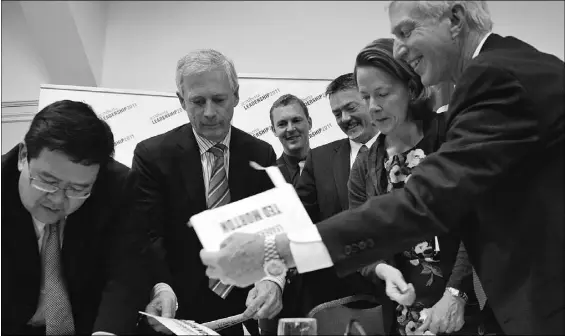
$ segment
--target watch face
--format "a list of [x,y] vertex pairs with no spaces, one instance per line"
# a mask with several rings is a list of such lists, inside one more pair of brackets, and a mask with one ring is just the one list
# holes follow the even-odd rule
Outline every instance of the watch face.
[[284,273],[285,273],[287,269],[284,263],[280,260],[275,259],[268,261],[265,265],[265,271],[268,275],[273,276],[280,276]]

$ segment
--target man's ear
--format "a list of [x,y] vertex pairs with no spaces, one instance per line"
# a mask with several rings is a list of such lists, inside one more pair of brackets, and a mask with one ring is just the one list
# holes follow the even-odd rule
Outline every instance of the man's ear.
[[186,110],[185,101],[185,100],[179,92],[176,92],[176,94],[183,109]]
[[466,15],[465,10],[462,5],[457,4],[452,7],[450,19],[451,23],[451,29],[450,27],[452,39],[454,39],[460,35],[463,29],[466,24]]
[[270,128],[274,135],[276,136],[276,134],[275,130],[274,125],[271,125]]
[[309,132],[312,128],[312,121],[311,117],[308,117],[307,119],[309,126],[309,130],[308,128]]
[[237,86],[234,91],[235,100],[234,105],[235,108],[239,103],[239,86]]
[[27,162],[27,148],[24,142],[21,142],[19,145],[18,158],[18,170],[21,172]]

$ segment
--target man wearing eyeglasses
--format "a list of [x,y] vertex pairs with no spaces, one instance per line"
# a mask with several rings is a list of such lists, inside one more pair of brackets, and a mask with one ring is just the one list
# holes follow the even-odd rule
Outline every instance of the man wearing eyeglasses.
[[89,105],[79,102],[66,100],[56,102],[44,108],[35,116],[23,141],[2,157],[2,334],[45,334],[50,335],[108,333],[121,334],[135,332],[138,310],[142,309],[149,299],[149,292],[140,251],[144,237],[125,225],[119,215],[127,206],[127,180],[128,168],[113,159],[114,139],[109,126],[98,118]]

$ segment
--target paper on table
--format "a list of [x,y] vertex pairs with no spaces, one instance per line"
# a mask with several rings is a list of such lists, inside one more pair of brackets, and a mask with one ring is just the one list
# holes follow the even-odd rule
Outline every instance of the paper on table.
[[146,313],[140,311],[141,314],[154,318],[163,325],[176,335],[219,335],[218,333],[211,329],[201,324],[188,320],[180,320],[169,318],[161,317]]
[[213,209],[207,210],[191,217],[188,225],[193,227],[204,249],[210,251],[218,251],[222,242],[230,235],[235,232],[254,233],[260,233],[266,235],[272,235],[284,232],[288,232],[301,228],[305,225],[314,225],[302,204],[292,185],[285,181],[278,167],[270,167],[264,168],[255,163],[249,164],[256,169],[265,170],[276,187],[259,194]]

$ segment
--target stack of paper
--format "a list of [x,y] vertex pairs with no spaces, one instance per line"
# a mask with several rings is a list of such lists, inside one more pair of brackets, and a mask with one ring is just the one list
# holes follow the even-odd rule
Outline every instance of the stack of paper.
[[149,314],[142,312],[138,312],[149,317],[154,318],[176,335],[220,335],[212,329],[210,329],[203,325],[190,320],[177,320],[177,319],[161,317]]

